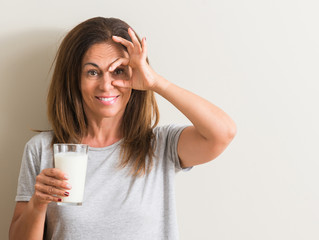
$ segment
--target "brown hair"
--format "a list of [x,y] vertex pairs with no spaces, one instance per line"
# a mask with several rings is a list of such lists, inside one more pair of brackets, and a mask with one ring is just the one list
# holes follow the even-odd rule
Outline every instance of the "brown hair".
[[[80,143],[82,138],[87,134],[88,126],[88,122],[84,111],[80,86],[81,63],[84,55],[89,48],[94,44],[111,40],[112,35],[119,36],[128,40],[132,41],[128,33],[129,25],[120,19],[97,17],[82,22],[70,31],[63,40],[58,50],[55,60],[55,66],[47,99],[48,113],[48,118],[52,126],[54,134],[52,143]],[[159,120],[159,114],[157,105],[153,91],[141,91],[133,89],[131,96],[124,112],[121,129],[123,136],[121,156],[122,160],[117,167],[122,168],[130,164],[131,169],[130,173],[134,176],[143,176],[152,169],[154,152],[153,145],[155,139],[153,129],[157,124]],[[149,162],[145,162],[148,156]]]

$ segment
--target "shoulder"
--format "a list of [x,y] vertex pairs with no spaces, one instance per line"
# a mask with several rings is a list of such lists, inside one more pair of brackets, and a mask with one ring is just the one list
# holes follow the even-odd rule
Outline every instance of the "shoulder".
[[45,132],[42,132],[37,134],[30,139],[29,140],[26,144],[26,150],[33,151],[31,152],[41,151],[44,149],[50,148],[53,136],[53,131],[49,131]]
[[49,132],[44,132],[38,133],[29,139],[29,140],[25,145],[24,152],[22,160],[22,168],[27,169],[34,172],[33,173],[34,175],[38,175],[40,173],[41,169],[46,168],[52,163],[52,151],[51,144],[53,136],[53,132],[51,131]]
[[53,131],[45,131],[47,132],[42,132],[37,134],[30,139],[27,143],[27,144],[32,145],[38,145],[38,144],[50,142],[51,143],[53,136]]
[[[180,137],[180,136],[184,129],[191,126],[189,125],[174,124],[171,124],[167,125],[161,126],[154,128],[155,139],[156,141],[156,148],[155,155],[160,159],[164,159],[166,163],[167,162],[173,163],[166,166],[174,166],[176,172],[181,171],[179,170],[184,170],[181,166],[180,164],[180,160],[178,154],[178,144]],[[191,169],[189,168],[185,169],[187,170],[187,171]]]
[[189,125],[173,124],[168,124],[166,125],[158,126],[153,129],[154,134],[157,135],[167,135],[173,133],[179,132],[181,131]]
[[188,125],[176,124],[165,124],[167,125],[158,126],[153,129],[153,132],[156,134],[167,134],[171,132],[181,131],[182,130],[187,127],[188,127]]
[[174,140],[177,141],[181,133],[188,125],[174,124],[167,124],[169,125],[158,126],[153,129],[156,141],[162,142],[160,141],[165,141],[165,142]]

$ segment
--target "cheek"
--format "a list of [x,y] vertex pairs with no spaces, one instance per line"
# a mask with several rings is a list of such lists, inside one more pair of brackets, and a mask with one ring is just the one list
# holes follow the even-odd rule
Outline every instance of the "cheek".
[[87,97],[91,94],[94,89],[94,88],[91,83],[90,85],[89,82],[85,81],[83,82],[82,82],[80,86],[82,95],[82,97]]
[[93,101],[93,100],[90,93],[87,88],[85,88],[81,90],[83,104],[87,105],[91,105]]
[[126,92],[122,94],[126,97],[124,97],[125,101],[125,104],[127,104],[131,96],[131,94],[132,90],[130,89],[129,89],[125,91]]
[[85,95],[86,85],[84,84],[82,79],[81,78],[80,87],[80,91],[82,95],[82,97]]

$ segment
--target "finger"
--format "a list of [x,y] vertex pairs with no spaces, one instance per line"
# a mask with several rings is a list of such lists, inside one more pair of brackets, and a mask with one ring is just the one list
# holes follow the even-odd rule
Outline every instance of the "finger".
[[131,38],[135,48],[139,51],[141,51],[142,50],[141,45],[135,33],[131,27],[130,29],[129,27],[128,32]]
[[117,87],[128,88],[132,88],[132,81],[128,80],[129,81],[125,80],[114,80],[113,82],[112,80],[112,85]]
[[61,180],[55,179],[57,178],[49,177],[41,174],[36,177],[36,182],[39,183],[49,186],[51,186],[57,188],[66,189],[70,189],[72,188],[70,184],[68,182]]
[[147,47],[146,38],[145,36],[142,40],[142,51],[143,57],[145,57],[146,59],[147,55]]
[[113,41],[118,42],[116,43],[120,43],[126,47],[129,51],[133,50],[134,46],[133,43],[121,37],[117,36],[112,36]]
[[60,170],[61,169],[55,168],[49,168],[42,170],[41,174],[42,173],[47,176],[52,177],[63,180],[68,180],[68,175]]
[[36,194],[35,195],[39,200],[47,202],[61,202],[62,200],[61,198],[49,195],[46,194],[39,191],[38,191],[34,193]]
[[130,60],[128,59],[130,58],[120,58],[118,59],[114,62],[113,62],[109,68],[109,71],[113,71],[114,70],[119,66],[124,65],[124,66],[128,65]]
[[35,186],[35,190],[48,195],[54,195],[58,196],[67,197],[69,196],[69,192],[64,190],[58,189],[56,188],[51,186],[47,186],[39,183],[36,183]]

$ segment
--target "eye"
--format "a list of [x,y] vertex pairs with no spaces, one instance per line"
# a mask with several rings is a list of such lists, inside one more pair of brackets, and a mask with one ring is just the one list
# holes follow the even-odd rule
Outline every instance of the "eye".
[[124,69],[122,68],[118,68],[113,71],[113,72],[115,75],[119,75],[124,73]]
[[87,72],[89,76],[98,76],[98,71],[96,70],[90,70]]

